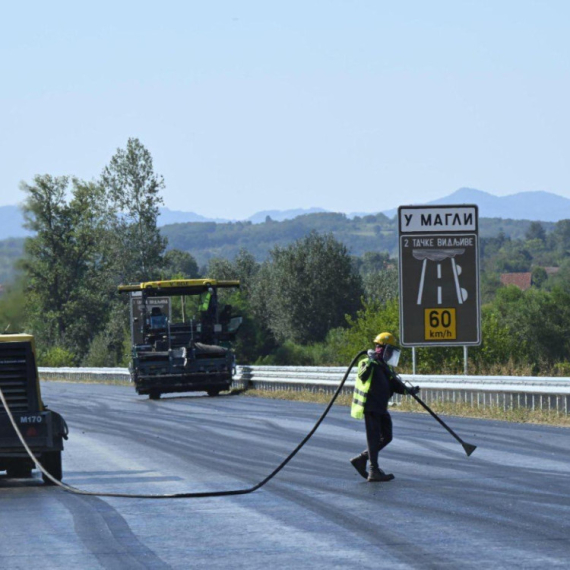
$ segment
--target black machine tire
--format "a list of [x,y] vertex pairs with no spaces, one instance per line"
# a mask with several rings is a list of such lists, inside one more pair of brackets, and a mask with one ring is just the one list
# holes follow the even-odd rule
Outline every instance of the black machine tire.
[[161,392],[157,390],[151,390],[149,393],[149,399],[154,400],[156,400],[160,399],[161,395]]
[[[41,462],[43,466],[56,480],[61,481],[62,479],[62,466],[61,451],[51,451],[51,452],[42,453]],[[55,484],[42,473],[42,479],[46,485],[53,485]]]
[[27,478],[31,477],[32,473],[32,467],[25,461],[16,463],[7,468],[7,477],[12,478]]
[[207,390],[207,393],[209,397],[215,397],[219,395],[220,394],[220,390],[218,389],[210,389],[212,390]]

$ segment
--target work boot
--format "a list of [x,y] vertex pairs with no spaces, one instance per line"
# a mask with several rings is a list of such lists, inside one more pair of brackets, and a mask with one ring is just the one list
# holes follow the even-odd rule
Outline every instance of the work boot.
[[368,473],[366,469],[367,463],[367,456],[359,455],[349,460],[353,466],[362,477],[366,479],[368,478]]
[[368,475],[368,479],[367,477],[368,482],[385,482],[390,481],[394,479],[394,475],[385,473],[383,470],[377,467],[371,466]]

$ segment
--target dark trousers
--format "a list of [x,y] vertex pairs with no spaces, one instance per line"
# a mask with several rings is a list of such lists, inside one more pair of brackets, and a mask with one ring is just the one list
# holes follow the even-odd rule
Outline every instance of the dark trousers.
[[367,449],[361,455],[365,457],[369,460],[372,467],[378,467],[378,453],[391,442],[393,437],[392,432],[392,421],[389,413],[365,412],[364,415],[366,431],[367,445]]

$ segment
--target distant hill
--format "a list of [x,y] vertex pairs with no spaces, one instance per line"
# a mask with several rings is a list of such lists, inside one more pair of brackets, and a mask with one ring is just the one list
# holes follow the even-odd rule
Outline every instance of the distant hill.
[[[220,218],[208,218],[193,212],[188,212],[171,210],[168,208],[164,207],[160,209],[160,214],[158,222],[159,227],[171,224],[194,222],[207,222],[226,223],[238,221],[239,220],[231,220]],[[249,221],[256,224],[265,222],[268,215],[274,221],[282,221],[294,218],[303,215],[326,212],[326,210],[319,208],[311,208],[307,209],[271,210],[257,212],[245,220],[241,221]]]
[[24,219],[22,212],[18,206],[12,205],[0,206],[0,240],[7,238],[16,238],[29,236],[31,233],[23,227]]
[[[458,204],[470,203],[479,205],[479,217],[551,222],[556,222],[562,219],[570,219],[570,199],[552,193],[541,191],[516,193],[508,196],[497,196],[480,190],[469,188],[461,188],[447,196],[421,205]],[[257,212],[245,220],[256,224],[265,222],[268,215],[273,221],[283,221],[293,219],[299,216],[317,213],[328,213],[324,208],[311,208],[307,209],[271,210]],[[167,208],[162,208],[159,226],[163,226],[173,223],[196,222],[211,222],[226,223],[232,220],[207,218],[191,212],[172,211]],[[371,215],[375,215],[379,212],[352,212],[346,216],[351,219]],[[397,208],[382,212],[391,219],[397,214]]]
[[159,208],[158,227],[170,224],[194,222],[211,222],[226,223],[230,221],[230,220],[219,218],[208,218],[193,212],[189,212],[172,210],[166,207]]
[[[489,193],[475,189],[467,188],[460,188],[449,196],[425,203],[425,205],[454,204],[478,204],[480,217],[553,222],[570,218],[570,199],[551,193],[542,191],[528,192],[522,192],[506,196],[495,196]],[[397,208],[383,212],[389,217],[396,216]]]
[[[250,221],[229,223],[197,222],[170,224],[161,228],[161,233],[168,238],[168,247],[190,252],[202,266],[213,257],[233,258],[244,247],[260,261],[266,259],[270,250],[276,246],[285,246],[313,231],[324,233],[331,233],[348,247],[351,254],[359,256],[368,251],[388,252],[393,256],[397,256],[397,229],[396,220],[387,218],[384,214],[368,215],[351,219],[344,214],[323,212],[307,214],[279,222],[272,220],[266,222],[255,224]],[[523,238],[531,222],[527,220],[516,220],[492,218],[481,218],[480,223],[480,234],[481,238],[497,236],[501,232],[514,239]],[[15,263],[23,254],[24,237],[0,240],[0,284],[8,282],[16,274]],[[543,222],[542,225],[547,233],[551,232],[555,225],[551,222]]]
[[322,208],[311,208],[305,209],[275,210],[261,211],[249,217],[247,220],[255,224],[265,222],[268,215],[273,221],[281,221],[293,219],[299,216],[317,213],[326,213],[327,211]]
[[[473,203],[478,204],[480,217],[491,218],[501,218],[505,220],[524,220],[554,222],[564,219],[570,219],[570,199],[551,193],[542,191],[517,193],[512,195],[499,197],[480,190],[468,188],[461,188],[448,196],[426,203],[426,205]],[[24,237],[32,234],[23,228],[23,216],[18,206],[0,206],[0,240],[12,237]],[[223,218],[209,218],[196,213],[170,209],[164,206],[160,211],[158,222],[159,227],[184,223],[231,223],[236,221]],[[331,213],[322,208],[315,207],[306,209],[268,210],[257,212],[244,221],[259,224],[264,223],[268,216],[273,221],[280,222],[307,215]],[[348,219],[363,218],[369,216],[374,216],[378,213],[354,212],[347,215]],[[382,212],[389,218],[393,218],[397,212],[397,208]]]
[[[187,251],[193,255],[202,266],[212,257],[232,258],[243,248],[253,254],[259,262],[267,258],[269,250],[276,246],[284,246],[306,235],[314,230],[323,233],[331,233],[348,247],[351,254],[359,256],[369,251],[389,252],[391,256],[397,256],[397,223],[395,218],[390,219],[381,213],[376,215],[368,215],[351,219],[344,214],[334,213],[306,214],[293,219],[280,222],[271,220],[260,224],[254,224],[248,221],[223,224],[209,223],[193,223],[172,225],[161,228],[162,234],[168,238],[168,247]],[[526,220],[510,220],[481,218],[480,223],[480,237],[495,237],[501,232],[514,239],[523,238],[532,221]],[[552,231],[554,223],[542,223],[546,232]]]
[[[21,211],[18,206],[10,205],[6,206],[0,206],[0,240],[16,237],[26,237],[33,234],[23,227],[24,219]],[[229,223],[236,220],[230,220],[223,218],[209,218],[193,212],[188,212],[176,210],[172,210],[166,207],[162,207],[159,212],[158,225],[160,227],[173,224],[183,223],[204,222]],[[321,208],[312,208],[308,209],[272,210],[258,212],[249,217],[246,221],[250,221],[255,224],[264,223],[268,215],[275,221],[281,221],[294,218],[301,215],[316,213],[327,211]]]
[[12,280],[16,274],[16,263],[23,255],[25,238],[11,238],[0,241],[0,285],[4,284]]
[[390,249],[394,243],[392,227],[387,227],[384,233],[379,220],[393,227],[394,222],[388,220],[381,214],[372,217],[367,221],[348,219],[345,214],[335,213],[313,213],[282,221],[269,220],[263,223],[254,224],[250,221],[223,224],[203,223],[175,224],[161,228],[161,233],[168,238],[168,247],[190,252],[201,265],[213,257],[233,258],[244,247],[259,260],[265,259],[270,249],[277,245],[284,246],[314,230],[320,232],[332,232],[340,241],[350,242],[349,246],[358,254],[371,240],[375,240],[376,246],[382,250]]

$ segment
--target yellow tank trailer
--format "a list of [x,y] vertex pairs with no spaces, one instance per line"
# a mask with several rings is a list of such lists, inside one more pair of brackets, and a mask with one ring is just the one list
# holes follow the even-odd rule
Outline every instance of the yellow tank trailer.
[[[32,451],[48,472],[57,480],[62,479],[62,464],[61,453],[63,449],[63,439],[67,439],[68,428],[65,422],[59,414],[46,408],[42,400],[36,362],[34,337],[26,334],[0,334],[0,387],[7,401],[8,406],[21,432]],[[0,471],[6,471],[9,478],[30,477],[34,464],[28,456],[15,432],[4,407],[0,401]],[[42,475],[45,484],[51,484],[48,478]]]

